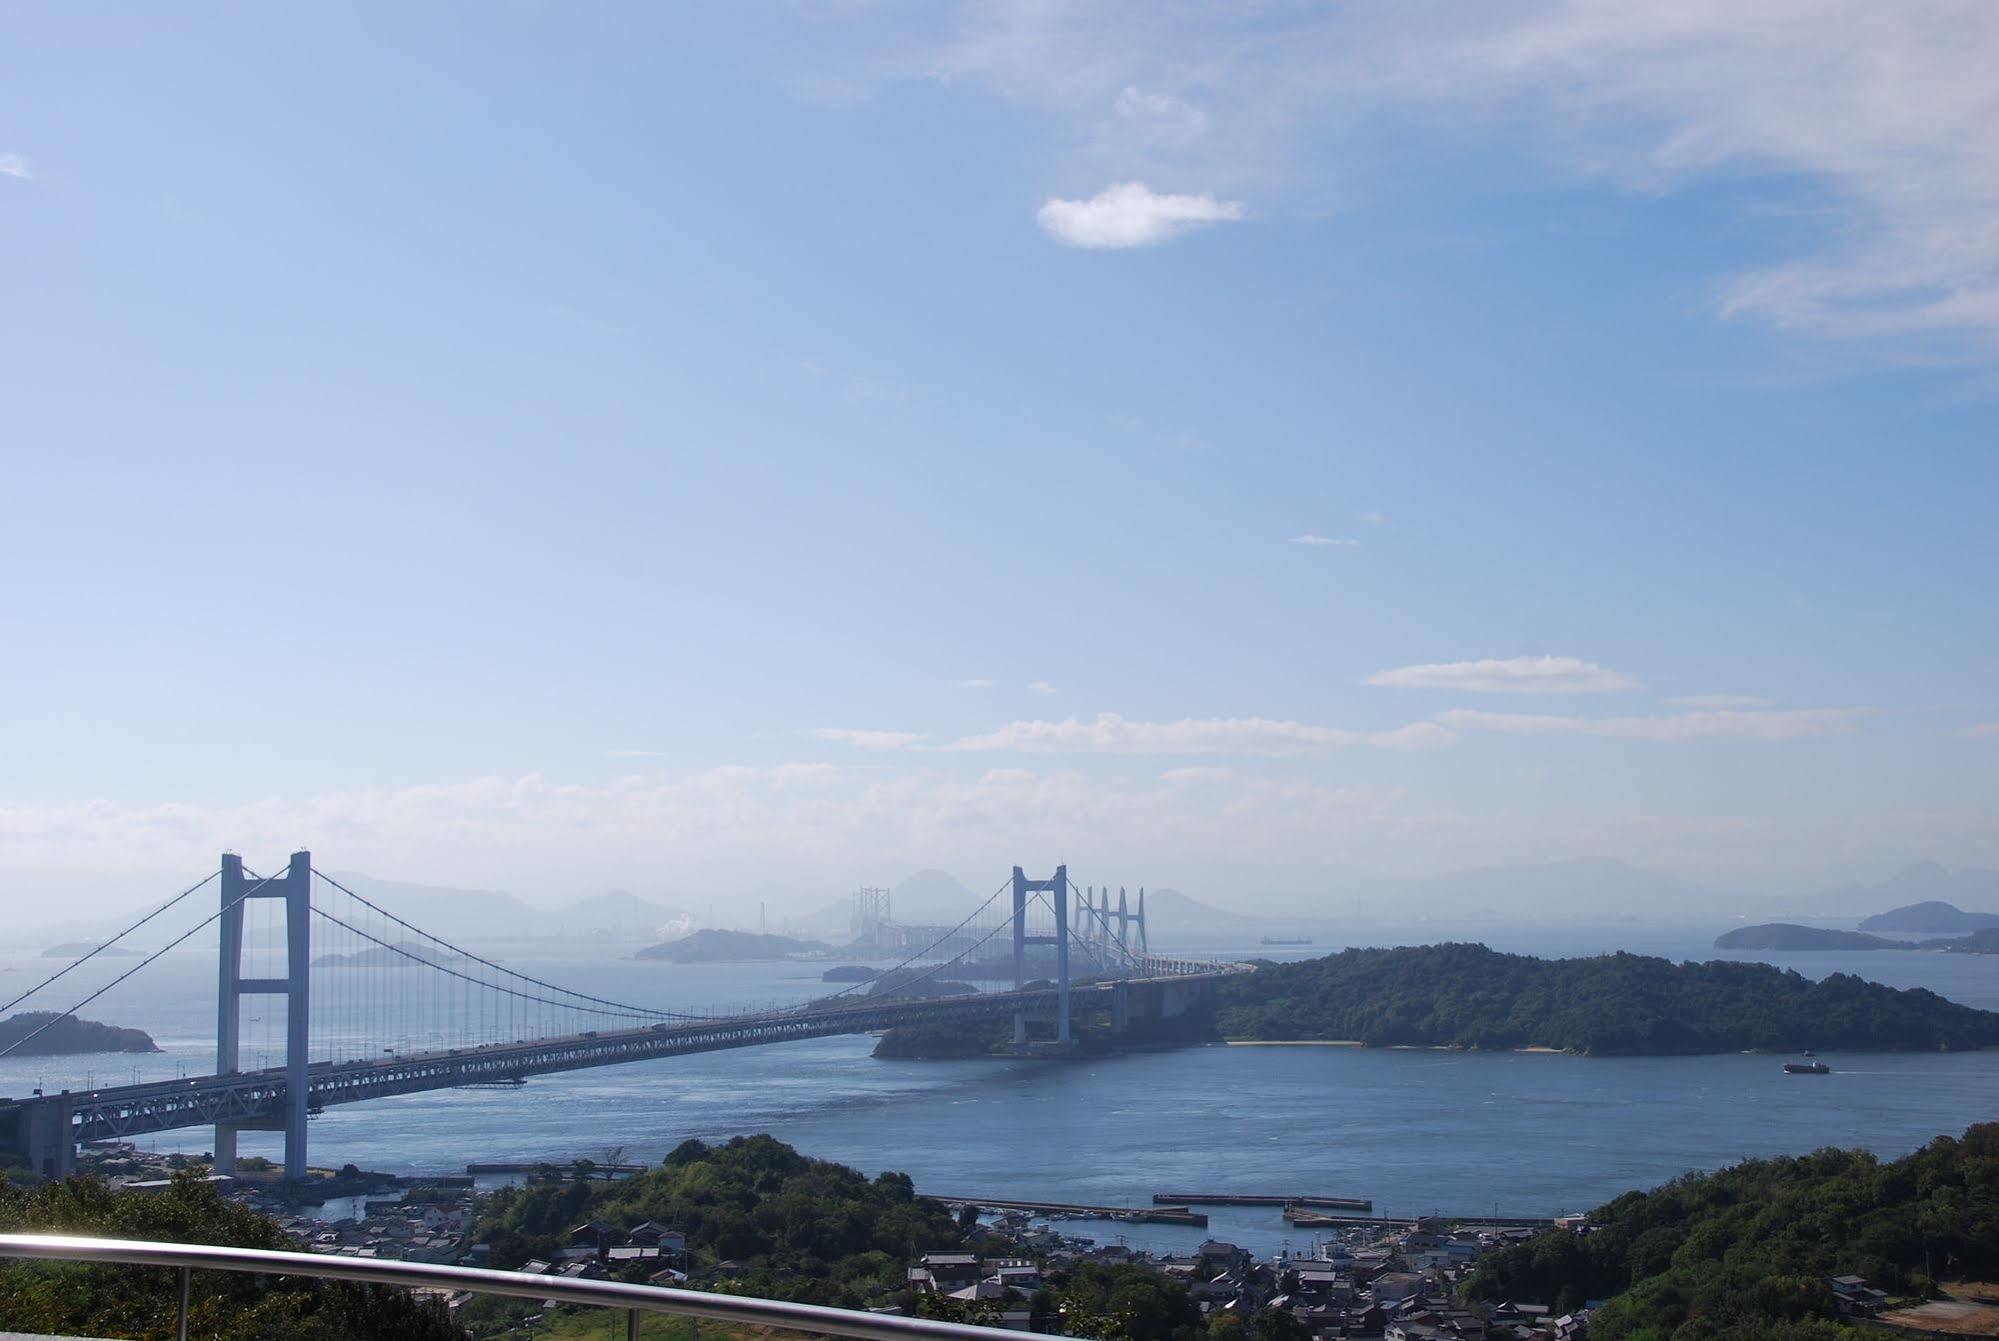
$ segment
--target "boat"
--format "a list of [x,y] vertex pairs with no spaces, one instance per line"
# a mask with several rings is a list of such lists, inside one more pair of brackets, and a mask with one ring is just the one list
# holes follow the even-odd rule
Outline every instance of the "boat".
[[1785,1062],[1782,1070],[1787,1074],[1801,1074],[1822,1075],[1829,1074],[1831,1069],[1824,1061],[1815,1059],[1804,1062]]
[[1263,936],[1259,943],[1264,946],[1309,946],[1314,943],[1311,937],[1281,937]]

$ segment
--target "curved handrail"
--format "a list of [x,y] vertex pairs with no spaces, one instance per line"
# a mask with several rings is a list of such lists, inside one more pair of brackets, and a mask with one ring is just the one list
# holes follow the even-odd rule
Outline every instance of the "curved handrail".
[[481,1268],[206,1245],[56,1235],[0,1234],[0,1257],[288,1275],[419,1288],[435,1288],[688,1317],[882,1341],[916,1338],[965,1341],[1019,1341],[1019,1333],[993,1328],[751,1297],[656,1286],[533,1275]]

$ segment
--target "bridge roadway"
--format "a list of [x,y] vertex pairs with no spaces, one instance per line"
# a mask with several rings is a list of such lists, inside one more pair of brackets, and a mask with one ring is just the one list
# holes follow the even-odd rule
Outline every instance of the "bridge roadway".
[[[899,1025],[946,1025],[1054,1013],[1059,989],[1051,987],[931,999],[855,998],[849,1006],[819,1002],[783,1011],[632,1028],[343,1063],[317,1062],[309,1068],[309,1108],[471,1085],[517,1083],[528,1076],[665,1057],[887,1029]],[[178,1128],[222,1124],[248,1129],[282,1129],[288,1093],[283,1067],[0,1101],[0,1141],[26,1156],[30,1169],[67,1171],[77,1143],[138,1136]],[[1155,976],[1072,983],[1071,1012],[1111,1009],[1124,1019],[1133,993],[1165,992],[1176,987],[1203,989],[1241,966],[1157,960]],[[1138,1013],[1180,1013],[1163,999],[1155,1012],[1141,1005]]]

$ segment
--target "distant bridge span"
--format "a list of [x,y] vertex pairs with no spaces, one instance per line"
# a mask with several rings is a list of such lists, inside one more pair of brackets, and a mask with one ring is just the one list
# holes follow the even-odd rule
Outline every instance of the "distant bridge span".
[[[288,1045],[285,1065],[247,1071],[221,1065],[215,1075],[0,1100],[0,1145],[11,1146],[36,1173],[57,1177],[72,1170],[77,1144],[213,1125],[219,1171],[232,1167],[237,1130],[285,1131],[287,1178],[305,1177],[305,1121],[328,1106],[461,1086],[518,1083],[530,1076],[683,1055],[912,1026],[972,1025],[1011,1020],[1016,1048],[1026,1055],[1060,1055],[1070,1048],[1070,1015],[1108,1011],[1119,1032],[1133,1019],[1177,1017],[1210,993],[1216,981],[1248,966],[1122,952],[1122,927],[1086,938],[1071,929],[1066,867],[1049,881],[1030,881],[1014,868],[1012,909],[976,940],[963,930],[979,913],[952,931],[961,953],[917,975],[920,982],[973,957],[999,932],[1011,931],[1015,989],[936,998],[880,997],[830,998],[790,1008],[702,1018],[628,1006],[555,987],[430,937],[458,958],[445,962],[373,934],[309,900],[313,873],[306,853],[294,855],[286,875],[248,883],[237,859],[225,857],[222,910],[224,946],[219,984],[218,1058],[233,1062],[245,995],[286,996]],[[540,1004],[543,1019],[616,1021],[616,1026],[343,1060],[309,1060],[310,913],[354,933],[390,967],[448,974],[461,984]],[[284,978],[245,978],[240,965],[243,902],[251,897],[287,898],[288,975]],[[1025,987],[1028,946],[1052,948],[1056,982]],[[1031,932],[1027,914],[1033,893],[1054,913],[1052,935]],[[1093,977],[1070,979],[1070,942],[1085,948]],[[1025,1025],[1029,1019],[1055,1022],[1054,1041],[1030,1045]],[[429,936],[376,908],[405,932]],[[1103,917],[1100,910],[1077,899],[1079,913]],[[452,964],[484,965],[470,974]],[[908,971],[917,955],[890,973]],[[633,1014],[655,1022],[632,1024]]]

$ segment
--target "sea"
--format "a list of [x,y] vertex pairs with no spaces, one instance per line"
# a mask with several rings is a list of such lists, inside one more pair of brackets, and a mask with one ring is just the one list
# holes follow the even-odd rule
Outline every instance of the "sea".
[[[1861,1145],[1889,1159],[1999,1114],[1999,1050],[1953,1054],[1827,1054],[1830,1076],[1788,1076],[1770,1055],[1634,1058],[1307,1046],[1208,1046],[1074,1060],[887,1061],[870,1058],[873,1039],[859,1036],[782,1044],[538,1077],[519,1089],[442,1091],[329,1109],[311,1123],[311,1162],[408,1174],[462,1173],[469,1162],[656,1161],[680,1142],[761,1132],[864,1171],[903,1170],[928,1194],[1142,1206],[1158,1192],[1367,1197],[1381,1214],[1556,1215],[1744,1158]],[[171,954],[93,1002],[84,1017],[148,1029],[163,1050],[154,1055],[0,1059],[0,1095],[204,1074],[213,1064],[215,954],[189,949]],[[1489,928],[1454,937],[1551,957],[1624,949],[1676,959],[1761,959],[1815,978],[1838,971],[1999,1011],[1999,957],[1905,951],[1725,955],[1710,948],[1719,927],[1621,925]],[[632,959],[630,944],[545,941],[477,947],[499,961],[600,996],[672,1009],[704,1010],[800,1001],[827,992],[818,967],[789,962],[680,966]],[[1212,1235],[1265,1254],[1310,1251],[1312,1234],[1288,1228],[1275,1209],[1211,1207],[1209,1228],[1067,1221],[1063,1232],[1160,1251],[1182,1250]],[[89,965],[19,1008],[66,1007],[131,964]],[[27,952],[0,952],[0,1001],[61,965]],[[1336,944],[1278,948],[1219,942],[1161,947],[1231,957],[1297,958],[1332,952]],[[258,1017],[245,1022],[244,1065],[278,1060],[280,1023]],[[1353,944],[1421,943],[1441,939],[1436,926],[1354,928]],[[204,1152],[210,1134],[202,1128],[142,1139],[148,1149]],[[242,1153],[280,1155],[277,1135],[245,1132]]]

